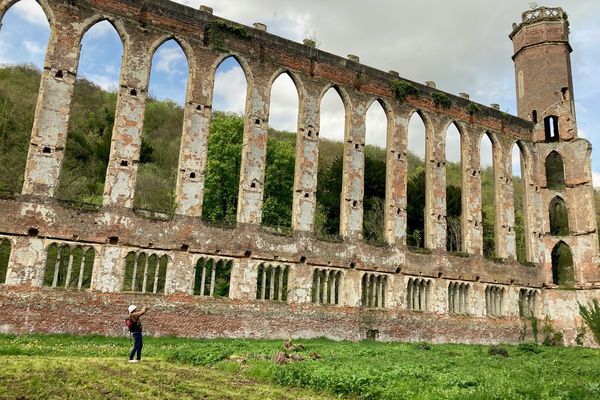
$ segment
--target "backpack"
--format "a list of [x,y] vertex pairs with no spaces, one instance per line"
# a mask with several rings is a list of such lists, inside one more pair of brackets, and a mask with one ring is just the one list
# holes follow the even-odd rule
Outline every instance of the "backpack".
[[128,317],[125,321],[125,324],[129,331],[130,332],[132,332],[139,328],[139,324],[135,322],[132,318]]

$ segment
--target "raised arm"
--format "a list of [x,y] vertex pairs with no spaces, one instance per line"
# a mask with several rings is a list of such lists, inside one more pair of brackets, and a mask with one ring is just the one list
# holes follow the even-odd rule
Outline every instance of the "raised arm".
[[132,313],[131,312],[131,317],[136,319],[138,318],[147,312],[147,307],[143,307],[140,311],[136,311]]

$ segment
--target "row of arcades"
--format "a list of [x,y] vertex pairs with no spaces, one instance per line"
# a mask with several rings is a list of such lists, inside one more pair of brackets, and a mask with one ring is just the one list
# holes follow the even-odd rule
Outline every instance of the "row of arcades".
[[[194,255],[192,283],[187,294],[204,298],[227,298],[239,296],[239,291],[233,290],[232,286],[248,285],[255,288],[247,299],[277,303],[310,302],[317,305],[336,306],[355,306],[376,309],[390,309],[398,307],[413,311],[458,314],[480,316],[539,316],[541,311],[539,302],[540,290],[530,288],[521,288],[504,285],[450,280],[320,267],[307,268],[309,276],[298,277],[300,270],[286,264],[258,261],[248,268],[252,273],[235,274],[235,269],[243,266],[234,259],[210,256]],[[91,246],[53,242],[45,249],[45,260],[40,286],[53,289],[94,290],[99,276],[94,269],[98,254],[97,250]],[[169,280],[176,278],[168,273],[172,263],[168,254],[159,251],[143,250],[126,252],[119,265],[123,278],[115,289],[120,292],[159,295],[171,292]],[[0,284],[11,284],[11,268],[6,261],[10,258],[10,242],[4,239],[0,245]],[[294,281],[305,279],[304,298],[300,298]],[[253,277],[251,282],[235,282],[236,277]]]
[[[419,115],[425,127],[425,206],[423,212],[423,245],[431,249],[446,248],[448,240],[445,170],[446,166],[445,141],[449,125],[454,125],[460,134],[461,172],[461,202],[459,250],[471,254],[482,254],[484,250],[482,210],[480,146],[482,137],[490,138],[493,155],[495,257],[516,259],[515,211],[512,186],[512,148],[519,146],[525,196],[524,200],[525,230],[524,237],[527,261],[540,261],[541,247],[540,235],[568,236],[569,232],[567,201],[559,194],[548,204],[548,217],[531,215],[535,194],[529,190],[536,180],[531,144],[497,133],[483,130],[467,121],[456,121],[440,110],[434,113],[385,98],[377,98],[348,87],[274,65],[245,58],[242,54],[217,52],[190,42],[182,37],[151,31],[140,33],[130,22],[95,14],[79,21],[80,16],[54,12],[51,23],[62,27],[53,31],[41,84],[39,102],[25,174],[23,193],[52,197],[59,184],[65,148],[68,148],[68,118],[79,61],[81,40],[87,31],[100,21],[108,20],[119,34],[124,51],[120,80],[119,97],[105,182],[103,201],[104,205],[132,207],[135,194],[149,79],[154,52],[167,40],[176,39],[188,60],[189,74],[181,148],[175,193],[177,214],[199,217],[202,213],[207,140],[212,111],[216,70],[223,61],[231,57],[237,60],[246,77],[247,87],[244,122],[244,146],[241,157],[237,218],[238,223],[260,224],[264,202],[266,138],[269,128],[270,95],[273,82],[284,73],[294,82],[299,99],[295,174],[292,207],[292,229],[300,231],[314,231],[317,203],[317,163],[319,151],[320,101],[329,89],[335,89],[342,99],[345,117],[343,185],[340,196],[340,235],[346,238],[361,238],[363,229],[365,162],[365,114],[374,102],[381,103],[387,119],[387,161],[384,236],[388,243],[405,243],[407,234],[407,177],[410,173],[406,156],[409,145],[409,122],[413,115]],[[554,150],[546,159],[547,187],[564,185],[564,167],[561,155]],[[558,120],[548,120],[545,124],[548,141],[555,141]],[[540,226],[536,219],[550,222]]]
[[[427,139],[424,157],[438,162],[426,174],[426,187],[431,188],[425,208],[422,245],[429,248],[443,248],[448,244],[446,224],[445,183],[439,169],[445,167],[445,155],[439,152],[444,146],[448,126],[455,126],[460,134],[461,155],[468,155],[469,160],[461,158],[461,173],[468,176],[463,179],[462,206],[457,250],[475,254],[482,253],[481,190],[473,186],[480,185],[481,160],[471,155],[479,153],[481,137],[489,137],[493,151],[495,181],[503,181],[511,173],[513,140],[508,141],[494,133],[468,132],[473,129],[463,121],[454,121],[408,107],[401,113],[386,99],[354,96],[347,88],[319,82],[307,82],[305,77],[288,70],[277,68],[267,72],[265,87],[258,87],[258,72],[252,62],[234,54],[248,82],[247,92],[259,95],[263,110],[258,110],[253,102],[254,96],[244,96],[250,99],[246,105],[246,139],[258,129],[263,133],[268,131],[270,93],[273,82],[282,74],[289,74],[301,101],[298,133],[303,137],[298,142],[297,154],[306,155],[297,159],[293,207],[293,229],[313,231],[317,177],[314,168],[318,153],[319,119],[319,103],[328,88],[333,87],[340,95],[346,115],[346,138],[354,148],[345,149],[345,185],[341,192],[340,232],[344,237],[361,236],[364,199],[360,187],[364,182],[364,155],[360,153],[364,147],[365,115],[373,102],[381,102],[388,122],[387,130],[393,136],[388,144],[388,163],[401,165],[388,167],[385,236],[389,243],[406,240],[406,205],[411,199],[406,196],[406,177],[410,172],[401,156],[411,147],[407,127],[394,125],[397,119],[412,120],[412,114],[422,119]],[[148,80],[140,82],[140,87],[121,93],[123,108],[116,111],[116,121],[104,197],[105,204],[131,206],[134,195],[139,148],[144,121],[124,115],[126,107],[136,106],[143,110],[146,99],[126,101],[125,97],[142,97],[148,85],[150,65],[136,65],[146,71]],[[202,206],[203,166],[207,163],[202,157],[203,133],[186,131],[184,135],[177,184],[177,210],[181,214],[200,215]],[[246,164],[241,166],[240,197],[237,222],[260,223],[264,199],[258,194],[265,185],[263,164],[254,169],[256,158],[264,160],[264,154],[242,154]],[[514,217],[505,211],[513,191],[507,190],[497,196],[495,226],[496,240],[496,256],[503,258],[515,257]],[[72,91],[73,81],[65,68],[52,68],[45,72],[42,84],[68,96]],[[30,161],[38,150],[43,158],[54,158],[56,166],[60,166],[64,142],[68,140],[64,131],[57,133],[55,146],[44,146],[45,137],[34,138],[35,146],[30,153]],[[564,199],[558,196],[549,205],[550,222],[549,233],[562,237],[567,229],[560,216],[568,215]],[[199,103],[194,101],[192,88],[200,83],[191,82],[186,104],[198,104],[197,110],[186,110],[186,121],[193,123],[198,118],[210,119],[210,106],[214,103],[211,92]],[[46,183],[47,194],[54,193],[60,174],[47,173],[48,182],[39,186],[39,177],[25,180],[24,193],[43,194]],[[210,87],[214,87],[217,67],[231,54],[201,54],[215,60],[207,63],[210,74],[201,74]],[[133,45],[123,38],[133,38],[127,31],[128,27],[115,20],[108,20],[119,33],[124,50]],[[521,174],[526,181],[532,162],[523,142],[518,142],[525,169]],[[174,37],[182,47],[186,59],[198,51],[182,39]],[[144,48],[151,56],[169,37],[162,37]],[[188,59],[190,80],[196,80],[199,60]],[[124,83],[133,72],[129,70],[130,60],[124,60],[120,80]],[[81,28],[79,39],[102,18],[91,18]],[[53,163],[28,163],[27,176],[37,175],[36,169]],[[118,122],[126,124],[131,135],[132,121],[137,134],[124,137]],[[555,162],[554,173],[558,185],[565,180],[557,172],[562,159]],[[537,256],[531,245],[527,245],[527,260],[536,261]],[[553,141],[556,121],[546,123]],[[73,70],[77,70],[79,48],[74,53]],[[532,240],[534,228],[522,240]],[[398,179],[398,172],[404,176],[404,182],[392,182]],[[53,46],[46,60],[53,61]],[[132,147],[118,148],[125,141]],[[57,111],[53,107],[41,113]],[[553,160],[561,157],[556,151]],[[152,57],[148,57],[147,63],[151,64]]]

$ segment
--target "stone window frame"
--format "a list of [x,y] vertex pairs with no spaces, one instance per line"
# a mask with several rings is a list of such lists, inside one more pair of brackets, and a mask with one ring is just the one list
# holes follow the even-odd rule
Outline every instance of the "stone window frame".
[[325,305],[340,305],[342,297],[342,280],[345,274],[340,270],[329,268],[314,268],[312,274],[311,297],[311,302],[316,304]]
[[[217,257],[204,255],[198,255],[193,263],[194,267],[194,280],[193,295],[201,297],[229,298],[231,287],[231,271],[233,268],[234,259],[232,258]],[[215,294],[216,281],[220,278],[220,273],[223,273],[229,270],[228,287],[229,285],[227,296],[219,296]],[[201,273],[198,272],[199,265],[203,260]],[[207,286],[206,283],[208,283],[208,293],[206,293]],[[210,269],[207,264],[211,262]],[[208,276],[208,272],[210,272],[210,276]]]
[[471,291],[471,286],[468,282],[452,281],[448,283],[447,290],[447,305],[448,313],[455,314],[470,314],[470,306],[469,302]]
[[430,311],[432,293],[431,293],[433,284],[431,279],[424,278],[410,277],[407,282],[406,289],[406,309],[414,311],[425,312]]
[[536,289],[524,288],[519,289],[519,297],[518,301],[519,311],[519,316],[527,318],[536,317],[538,316],[537,307],[539,301],[540,295],[540,291]]
[[256,300],[287,303],[289,288],[289,278],[290,266],[286,264],[273,263],[267,262],[262,262],[257,266],[256,283]]
[[388,281],[388,275],[369,272],[365,272],[362,276],[361,281],[361,307],[378,308],[386,308]]
[[[167,252],[157,251],[150,251],[143,248],[138,250],[131,250],[123,257],[124,271],[123,283],[121,292],[152,294],[165,294],[166,290],[166,279],[167,271],[172,260]],[[153,277],[151,281],[148,280],[150,261],[154,256],[156,260],[156,265],[153,272]],[[137,290],[139,277],[138,269],[141,264],[140,257],[144,257],[143,261],[142,286]],[[131,278],[128,285],[128,258],[133,254],[133,266],[131,270]],[[148,285],[152,282],[151,290],[150,291]],[[166,260],[163,267],[161,263]]]
[[4,246],[8,245],[8,249],[5,262],[0,262],[0,285],[6,284],[6,280],[9,274],[10,268],[10,263],[14,244],[10,238],[0,236],[0,250]]
[[486,315],[496,317],[500,317],[504,315],[504,302],[505,288],[501,286],[497,285],[487,285],[485,290],[486,310]]
[[[53,289],[59,289],[90,290],[93,286],[93,278],[96,255],[100,253],[95,246],[72,242],[53,240],[44,249],[46,258],[41,286]],[[75,270],[73,269],[75,256],[74,253],[78,248],[81,252],[81,257],[79,261],[79,270],[76,283],[74,286],[71,278]],[[54,245],[56,248],[56,258],[53,263],[49,258],[49,252]],[[68,254],[65,258],[64,254],[68,249]],[[92,252],[90,257],[90,251]]]

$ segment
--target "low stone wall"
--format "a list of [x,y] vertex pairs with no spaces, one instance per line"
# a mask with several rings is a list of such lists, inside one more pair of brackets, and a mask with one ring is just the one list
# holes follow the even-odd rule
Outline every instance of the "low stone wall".
[[131,303],[151,308],[144,320],[144,327],[148,334],[160,336],[167,335],[212,338],[220,337],[235,338],[307,338],[326,337],[338,340],[365,340],[369,331],[382,341],[425,341],[437,343],[516,343],[522,340],[522,324],[527,322],[517,317],[479,317],[399,310],[379,310],[340,306],[277,304],[261,301],[247,302],[186,296],[164,296],[133,294],[88,292],[37,288],[26,286],[5,286],[0,293],[0,332],[21,334],[34,332],[55,333],[122,335],[127,333],[124,323],[127,313],[127,305]]

